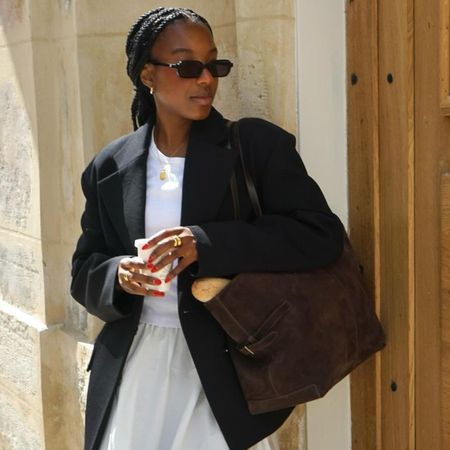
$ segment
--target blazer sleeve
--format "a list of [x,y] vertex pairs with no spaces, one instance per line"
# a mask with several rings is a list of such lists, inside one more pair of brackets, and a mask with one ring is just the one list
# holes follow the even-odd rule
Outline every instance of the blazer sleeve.
[[72,271],[71,294],[74,299],[85,307],[88,312],[98,317],[105,322],[109,322],[124,318],[132,312],[133,297],[118,288],[117,277],[117,271],[120,260],[127,255],[109,255],[99,216],[94,159],[83,173],[81,180],[82,189],[86,199],[85,208],[81,220],[82,233],[78,241],[72,260]]
[[[196,276],[226,276],[243,272],[266,271],[276,272],[289,271],[304,271],[326,266],[334,261],[342,253],[345,230],[338,217],[332,213],[318,185],[308,174],[295,146],[295,137],[276,126],[276,132],[262,133],[252,149],[253,157],[257,158],[259,154],[257,146],[264,147],[270,142],[271,151],[259,173],[253,174],[258,182],[258,193],[263,212],[262,216],[249,223],[244,221],[212,222],[189,227],[197,240],[198,262],[191,267],[191,275]],[[244,127],[240,126],[244,156],[246,141],[243,135]]]

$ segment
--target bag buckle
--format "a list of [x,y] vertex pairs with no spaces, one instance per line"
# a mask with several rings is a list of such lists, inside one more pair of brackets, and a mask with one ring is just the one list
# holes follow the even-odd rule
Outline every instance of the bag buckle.
[[248,346],[244,346],[240,348],[239,351],[245,354],[246,353],[252,356],[256,355],[255,354]]

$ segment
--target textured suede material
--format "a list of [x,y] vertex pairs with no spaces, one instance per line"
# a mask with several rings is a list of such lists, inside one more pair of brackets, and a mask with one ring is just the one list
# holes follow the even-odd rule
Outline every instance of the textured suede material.
[[333,386],[362,362],[385,345],[384,334],[371,302],[364,290],[358,264],[347,239],[341,257],[330,266],[306,272],[290,273],[243,273],[236,276],[224,289],[205,305],[230,337],[230,353],[251,413],[256,414],[288,407],[322,397]]

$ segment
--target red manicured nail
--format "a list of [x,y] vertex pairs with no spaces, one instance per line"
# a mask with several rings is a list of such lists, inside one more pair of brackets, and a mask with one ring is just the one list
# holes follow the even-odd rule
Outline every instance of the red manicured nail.
[[146,249],[150,248],[150,247],[149,243],[147,243],[142,246],[142,250],[146,250]]
[[166,296],[165,295],[165,293],[164,292],[156,291],[152,291],[151,294],[151,296],[160,297]]
[[152,282],[153,285],[160,285],[162,284],[161,280],[157,279],[154,279]]
[[147,263],[147,268],[151,270],[155,267],[152,263],[148,262],[150,263]]
[[158,271],[159,269],[155,266],[154,265],[151,269],[151,272],[154,273]]
[[149,256],[148,261],[148,263],[150,263],[155,260],[155,256],[151,256],[153,255]]
[[165,278],[165,283],[171,282],[169,281],[174,277],[168,276]]

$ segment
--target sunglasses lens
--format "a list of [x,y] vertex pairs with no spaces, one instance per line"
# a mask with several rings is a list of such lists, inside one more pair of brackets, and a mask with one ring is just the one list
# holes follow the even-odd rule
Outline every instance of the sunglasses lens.
[[214,61],[210,62],[212,63],[207,64],[207,66],[211,73],[214,77],[224,77],[228,75],[232,66],[231,62],[227,60],[218,60]]
[[187,78],[196,78],[200,76],[203,70],[203,65],[202,63],[198,61],[184,60],[185,61],[181,61],[178,65],[178,72],[180,77]]
[[177,68],[179,76],[183,78],[195,78],[200,77],[202,72],[203,72],[204,68],[208,69],[213,77],[224,77],[228,75],[233,65],[230,61],[226,60],[218,60],[212,61],[204,65],[202,62],[193,60],[185,60],[181,61],[177,64]]

